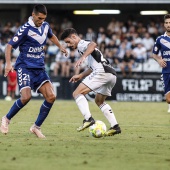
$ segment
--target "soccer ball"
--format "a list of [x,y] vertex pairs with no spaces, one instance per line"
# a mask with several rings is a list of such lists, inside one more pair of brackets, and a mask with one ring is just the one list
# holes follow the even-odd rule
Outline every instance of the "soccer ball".
[[11,101],[13,99],[9,96],[6,96],[5,99],[7,101]]
[[96,138],[100,138],[100,137],[104,136],[105,133],[107,129],[105,123],[99,120],[97,120],[96,120],[94,125],[93,123],[93,125],[89,127],[89,131],[92,136]]

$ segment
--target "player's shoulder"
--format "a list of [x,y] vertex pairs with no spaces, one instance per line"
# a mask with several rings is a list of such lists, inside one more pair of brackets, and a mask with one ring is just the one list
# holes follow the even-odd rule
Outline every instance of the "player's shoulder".
[[163,33],[162,35],[158,36],[159,39],[165,37],[165,35]]
[[47,25],[51,25],[46,21],[44,21],[43,24]]
[[42,24],[42,26],[46,27],[45,26],[51,27],[50,26],[50,24],[48,22],[44,21]]
[[30,24],[28,22],[19,27],[19,29],[18,29],[16,34],[19,36],[23,35],[26,31],[27,32],[30,27]]
[[78,44],[78,46],[86,46],[91,42],[86,40],[85,40],[81,39]]
[[161,41],[159,40],[165,37],[165,36],[163,35],[165,34],[161,35],[156,38],[156,42]]

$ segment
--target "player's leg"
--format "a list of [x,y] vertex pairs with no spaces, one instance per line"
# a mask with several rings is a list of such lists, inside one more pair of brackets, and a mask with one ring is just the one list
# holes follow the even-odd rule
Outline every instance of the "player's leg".
[[79,84],[79,85],[73,93],[73,96],[78,107],[84,118],[83,123],[83,125],[78,128],[77,127],[77,131],[81,131],[89,127],[90,126],[95,123],[94,119],[93,119],[89,109],[89,105],[87,100],[84,95],[90,92],[92,90],[84,84],[82,83]]
[[32,127],[31,125],[30,131],[36,135],[38,135],[36,136],[40,138],[44,138],[46,137],[42,134],[41,129],[40,127],[45,120],[49,113],[51,109],[56,98],[56,96],[54,92],[53,86],[52,86],[51,82],[48,81],[46,82],[39,88],[39,92],[44,96],[45,100],[42,105],[41,105],[39,114],[36,121],[35,122],[35,123]]
[[98,106],[101,110],[108,121],[110,123],[111,127],[106,133],[106,135],[111,136],[112,136],[116,134],[121,133],[121,131],[116,119],[116,118],[113,111],[112,110],[112,109],[109,104],[105,103],[105,100],[107,97],[108,96],[97,93],[95,97],[95,101]]
[[166,97],[166,101],[168,104],[168,113],[170,113],[170,92],[169,92],[165,95]]
[[13,87],[12,85],[11,94],[12,99],[16,98],[15,97],[16,85],[16,83]]
[[10,121],[24,106],[28,103],[31,98],[31,89],[29,85],[30,85],[30,81],[29,74],[28,75],[27,70],[23,70],[21,67],[18,72],[17,70],[18,76],[18,80],[19,84],[18,82],[20,93],[21,93],[21,97],[15,101],[13,105],[7,114],[8,115],[3,116],[1,122],[1,127],[0,129],[2,133],[7,134],[8,132],[8,125]]
[[163,88],[164,88],[164,92],[166,100],[166,101],[168,104],[168,112],[170,112],[170,85],[169,87],[170,79],[170,75],[168,74],[162,74],[161,76],[161,80]]
[[5,134],[9,133],[8,132],[8,125],[10,121],[23,107],[27,104],[31,97],[31,92],[30,88],[25,88],[23,89],[22,89],[21,93],[21,97],[15,101],[13,105],[7,114],[8,115],[3,116],[1,122],[1,132]]
[[109,122],[111,126],[111,127],[106,133],[106,135],[111,136],[116,134],[121,133],[121,131],[114,114],[112,110],[112,109],[109,104],[105,103],[105,100],[107,96],[111,96],[111,93],[114,86],[116,82],[116,76],[110,73],[106,73],[102,75],[101,75],[100,79],[101,85],[97,90],[96,88],[97,95],[96,93],[95,101],[96,103],[99,107]]

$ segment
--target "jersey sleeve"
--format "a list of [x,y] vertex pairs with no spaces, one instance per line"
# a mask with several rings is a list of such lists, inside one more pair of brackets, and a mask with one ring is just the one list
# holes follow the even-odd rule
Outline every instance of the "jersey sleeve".
[[87,48],[90,43],[90,41],[80,40],[80,42],[78,44],[78,48],[79,54],[80,52],[83,53],[85,52]]
[[19,46],[25,41],[27,36],[26,37],[28,30],[29,29],[27,29],[29,25],[24,24],[26,25],[21,26],[18,30],[17,32],[9,42],[8,44],[9,44],[15,49]]
[[158,37],[155,42],[154,46],[153,47],[153,52],[152,50],[153,54],[156,54],[156,56],[159,52],[161,47],[160,42],[160,38]]
[[52,30],[49,25],[48,23],[48,27],[49,26],[47,37],[50,38],[54,35],[53,34]]

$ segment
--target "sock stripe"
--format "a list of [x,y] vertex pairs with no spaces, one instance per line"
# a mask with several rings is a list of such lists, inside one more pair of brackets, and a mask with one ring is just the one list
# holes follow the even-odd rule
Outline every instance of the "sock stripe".
[[43,102],[43,106],[49,109],[49,107],[47,107]]
[[81,96],[85,97],[84,96],[83,94],[77,94],[79,95],[75,96],[74,100],[75,98],[75,100]]
[[16,100],[16,105],[19,107],[17,108],[22,108],[20,107],[19,106],[17,102],[19,100]]
[[99,107],[101,109],[104,105],[105,107],[106,103],[102,103]]

